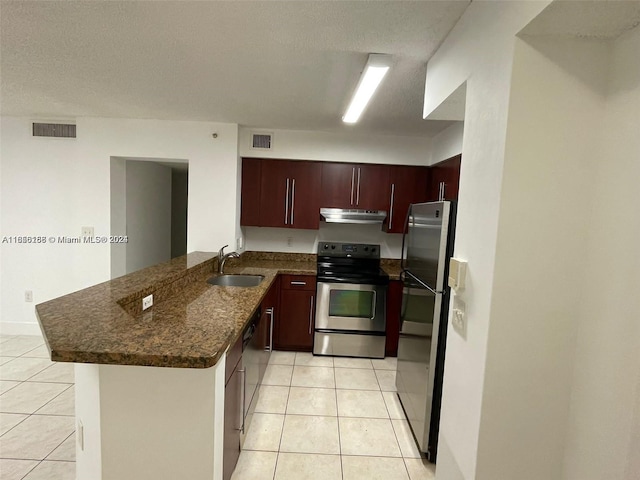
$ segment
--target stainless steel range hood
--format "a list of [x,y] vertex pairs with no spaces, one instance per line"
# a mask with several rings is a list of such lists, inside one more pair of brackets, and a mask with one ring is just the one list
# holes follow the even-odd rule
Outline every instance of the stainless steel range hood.
[[337,208],[320,208],[320,214],[326,222],[331,223],[369,224],[383,224],[388,212],[380,210],[341,209]]

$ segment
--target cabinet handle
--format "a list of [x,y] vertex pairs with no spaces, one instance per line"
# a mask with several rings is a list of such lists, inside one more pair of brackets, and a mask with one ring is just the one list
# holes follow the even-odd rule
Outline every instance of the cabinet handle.
[[242,397],[242,402],[240,412],[240,428],[236,429],[244,433],[245,425],[245,419],[244,414],[246,398],[246,369],[238,369],[238,373],[242,374],[242,381],[241,385]]
[[356,200],[356,204],[358,207],[359,203],[360,186],[361,172],[361,168],[358,168],[357,190]]
[[273,351],[273,334],[274,312],[274,307],[270,307],[266,309],[267,316],[268,314],[270,318],[269,343],[268,347],[265,347],[265,351],[269,351],[269,352]]
[[284,224],[287,225],[288,223],[288,219],[289,199],[289,178],[287,178],[286,181],[286,185],[285,206],[285,211]]
[[302,281],[292,281],[291,280],[290,285],[297,285],[302,286],[306,285],[306,282]]
[[352,176],[351,189],[351,193],[350,204],[353,205],[354,201],[354,194],[355,176],[355,167],[352,167]]
[[294,211],[295,191],[295,179],[296,178],[292,179],[292,185],[291,204],[291,216],[290,225],[294,225]]
[[394,195],[395,191],[395,184],[391,184],[390,208],[389,219],[389,229],[390,231],[392,227],[393,215]]
[[445,190],[446,188],[446,183],[444,182],[442,182],[442,201],[444,201],[446,196]]
[[311,334],[312,332],[313,311],[313,308],[314,296],[311,296],[310,301],[309,321],[309,326],[308,333]]

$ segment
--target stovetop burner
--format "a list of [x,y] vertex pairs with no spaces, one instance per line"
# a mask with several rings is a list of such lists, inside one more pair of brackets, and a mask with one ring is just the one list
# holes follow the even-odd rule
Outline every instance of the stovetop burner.
[[318,245],[317,269],[319,282],[359,284],[388,285],[388,276],[380,267],[380,245],[366,244],[323,242]]

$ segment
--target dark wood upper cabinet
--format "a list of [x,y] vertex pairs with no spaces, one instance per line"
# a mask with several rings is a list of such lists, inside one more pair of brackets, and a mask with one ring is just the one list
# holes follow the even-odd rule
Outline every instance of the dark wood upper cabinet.
[[388,206],[387,202],[389,167],[385,165],[361,164],[352,164],[329,162],[322,162],[322,184],[321,207],[378,210],[386,210]]
[[442,162],[437,163],[430,167],[430,178],[428,194],[428,201],[451,200],[458,200],[458,195],[461,160],[461,155],[457,155]]
[[405,221],[409,205],[412,203],[418,203],[427,201],[428,197],[427,191],[429,184],[429,171],[428,167],[415,166],[389,166],[389,178],[390,190],[388,204],[386,208],[388,211],[386,226],[386,231],[390,233],[404,233]]
[[311,229],[319,229],[319,218],[321,178],[321,165],[316,162],[277,160],[262,160],[260,191],[260,226],[271,227]]
[[356,183],[356,208],[370,210],[388,210],[389,206],[388,202],[390,189],[389,178],[389,166],[385,165],[358,165],[356,169],[357,182]]
[[351,164],[328,162],[324,162],[322,166],[321,201],[321,207],[328,208],[354,208],[355,194],[355,167]]
[[319,212],[320,208],[322,167],[320,163],[316,162],[303,162],[293,162],[292,176],[290,221],[289,228],[310,229],[319,229],[319,224],[320,216]]
[[260,207],[261,185],[261,159],[246,158],[242,160],[241,193],[241,225],[246,226],[260,226]]

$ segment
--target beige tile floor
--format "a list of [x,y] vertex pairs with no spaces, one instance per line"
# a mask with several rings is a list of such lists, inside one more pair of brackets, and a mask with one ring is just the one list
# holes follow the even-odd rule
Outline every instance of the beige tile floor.
[[307,353],[273,352],[263,383],[253,419],[246,436],[242,453],[232,480],[294,479],[351,480],[429,480],[435,478],[435,467],[420,456],[395,391],[395,358],[381,360],[317,357]]
[[40,336],[1,336],[0,337],[0,479],[5,480],[75,480],[75,442],[74,369],[72,364],[51,362],[45,345]]
[[[420,456],[395,392],[395,359],[378,360],[318,357],[305,353],[273,352],[260,392],[260,397],[233,480],[265,479],[340,480],[429,480],[435,478],[434,467]],[[74,365],[51,362],[41,337],[2,335],[0,342],[0,479],[5,480],[73,480],[75,475]]]

